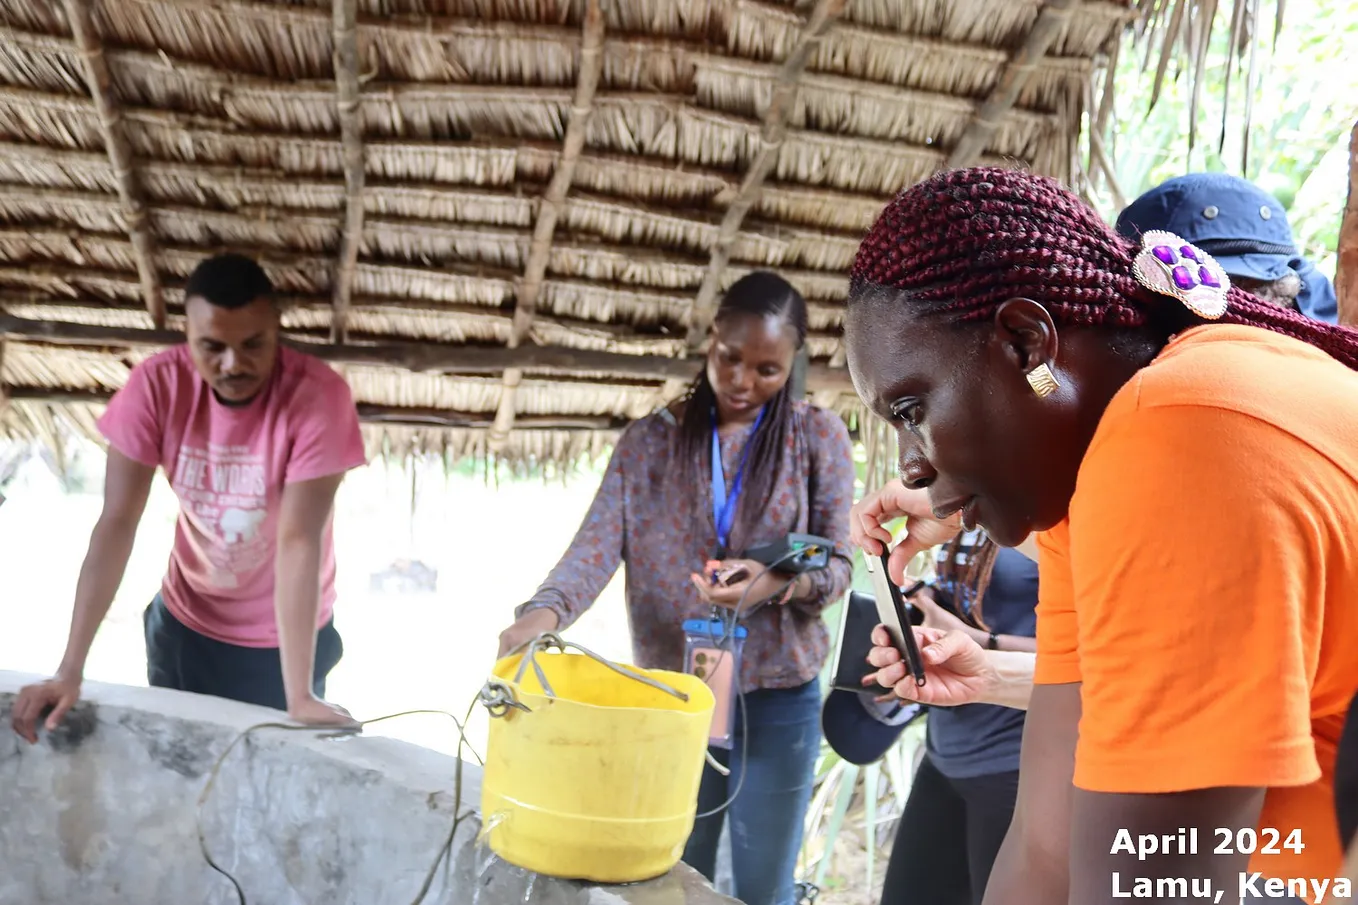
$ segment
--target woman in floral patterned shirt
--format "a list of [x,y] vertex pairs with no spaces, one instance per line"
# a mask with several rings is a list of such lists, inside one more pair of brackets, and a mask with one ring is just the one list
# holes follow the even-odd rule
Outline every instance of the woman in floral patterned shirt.
[[[803,298],[783,279],[771,273],[752,273],[731,286],[715,317],[706,367],[685,399],[631,424],[620,438],[593,503],[570,548],[501,638],[501,654],[538,634],[568,627],[594,602],[622,563],[635,662],[643,667],[683,671],[686,619],[709,619],[714,607],[733,608],[746,595],[739,622],[747,629],[738,679],[745,706],[746,720],[736,719],[732,750],[713,747],[713,756],[731,769],[725,778],[708,766],[703,776],[699,814],[719,809],[742,782],[727,811],[698,819],[683,859],[712,879],[723,818],[729,816],[736,897],[750,905],[793,905],[794,871],[819,747],[820,692],[817,677],[827,656],[823,608],[845,594],[851,579],[848,514],[853,501],[854,467],[846,425],[834,414],[792,398],[789,382],[794,359],[807,337],[807,309]],[[834,541],[829,567],[795,577],[740,558],[738,552],[803,531]],[[712,442],[715,429],[721,455],[726,500],[717,501],[722,523],[731,526],[723,544],[713,507]],[[707,563],[717,558],[726,567],[745,565],[750,576],[727,587],[714,586]]]

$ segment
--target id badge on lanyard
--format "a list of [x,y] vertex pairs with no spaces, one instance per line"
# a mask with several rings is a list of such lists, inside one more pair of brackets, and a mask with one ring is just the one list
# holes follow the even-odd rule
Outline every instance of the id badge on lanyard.
[[731,749],[734,744],[735,712],[736,692],[744,640],[747,634],[745,626],[729,625],[723,620],[713,618],[709,620],[688,620],[683,623],[685,638],[684,671],[704,681],[713,693],[715,702],[709,737],[709,746]]
[[[707,620],[696,619],[683,622],[685,638],[684,671],[703,680],[714,694],[715,705],[709,740],[711,746],[729,749],[733,746],[735,703],[741,653],[748,629],[736,623],[735,614],[724,616],[714,612],[713,617]],[[714,559],[725,559],[729,554],[729,538],[750,451],[765,412],[761,407],[728,495],[726,485],[715,408],[712,412],[711,487],[714,526],[717,536],[717,549]]]

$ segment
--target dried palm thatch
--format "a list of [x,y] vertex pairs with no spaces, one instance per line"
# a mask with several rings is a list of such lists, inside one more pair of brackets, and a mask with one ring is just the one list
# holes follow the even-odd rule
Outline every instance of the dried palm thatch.
[[257,256],[281,291],[289,337],[332,363],[351,380],[374,452],[501,456],[518,462],[560,461],[600,452],[624,425],[675,394],[692,377],[718,295],[750,270],[774,268],[805,293],[811,309],[809,389],[816,400],[856,419],[839,337],[847,271],[860,236],[893,193],[946,165],[986,162],[1072,177],[1080,128],[1096,70],[1137,12],[1130,0],[549,0],[0,0],[0,382],[9,395],[0,431],[34,438],[90,432],[101,403],[182,324],[183,281],[202,256],[228,248]]

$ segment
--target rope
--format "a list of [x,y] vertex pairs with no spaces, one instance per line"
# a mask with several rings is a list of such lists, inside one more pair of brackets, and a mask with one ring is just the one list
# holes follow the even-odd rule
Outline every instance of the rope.
[[[554,632],[547,632],[520,644],[507,653],[507,657],[526,649],[530,652],[520,661],[515,680],[516,684],[520,682],[525,671],[525,664],[541,650],[552,646],[563,651],[570,646],[613,670],[625,676],[672,695],[685,702],[689,701],[688,694],[644,675],[634,673],[624,666],[607,659],[574,642],[567,642]],[[499,712],[492,710],[492,716],[501,717],[507,712],[504,708],[513,707],[529,713],[530,709],[516,699],[511,688],[501,680],[493,679],[482,690],[483,701],[489,709],[497,708]],[[708,747],[705,751],[705,759],[708,765],[724,776],[729,776],[730,770],[715,759]],[[538,665],[534,659],[533,665],[546,693],[551,697],[555,695]]]
[[546,632],[515,648],[510,654],[527,648],[527,652],[519,664],[515,679],[516,684],[521,682],[527,666],[531,662],[540,683],[549,697],[556,697],[536,660],[536,655],[549,647],[565,652],[569,649],[574,649],[619,674],[687,702],[689,698],[687,693],[610,660],[577,643],[566,641],[554,632]]

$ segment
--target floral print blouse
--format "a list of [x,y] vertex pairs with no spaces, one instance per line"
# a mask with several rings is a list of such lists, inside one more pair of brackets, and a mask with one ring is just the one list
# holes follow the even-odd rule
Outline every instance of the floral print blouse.
[[[620,565],[625,563],[625,594],[630,619],[634,661],[641,667],[683,671],[685,619],[708,619],[713,609],[691,584],[690,574],[702,571],[717,547],[708,464],[704,456],[697,487],[683,486],[678,463],[674,461],[678,424],[670,410],[662,409],[631,424],[621,436],[588,513],[566,553],[520,612],[542,605],[557,613],[563,630],[580,617],[604,589]],[[828,634],[820,614],[847,591],[851,582],[850,521],[855,475],[850,439],[845,424],[835,413],[798,401],[766,508],[748,534],[748,547],[778,540],[790,532],[811,533],[834,542],[829,567],[809,573],[814,593],[783,606],[770,602],[741,615],[746,631],[740,674],[743,691],[798,687],[817,676],[828,654]],[[721,455],[729,493],[753,426],[721,440]]]

